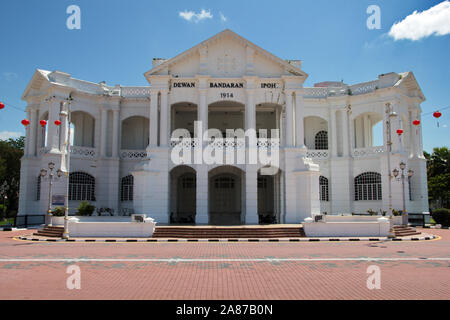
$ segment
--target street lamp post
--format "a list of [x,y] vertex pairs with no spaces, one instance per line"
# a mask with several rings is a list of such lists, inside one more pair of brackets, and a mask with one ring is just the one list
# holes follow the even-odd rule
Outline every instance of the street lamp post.
[[[404,225],[408,225],[408,214],[406,210],[406,206],[405,187],[405,174],[406,164],[402,161],[399,166],[401,170],[402,193],[402,202],[403,206],[402,211],[402,224]],[[408,173],[408,178],[410,178],[414,175],[414,171],[412,170],[408,170],[407,175]],[[393,171],[394,177],[398,177],[399,173],[400,173],[398,169],[394,169]]]
[[66,148],[65,153],[66,161],[65,165],[66,185],[65,204],[64,227],[63,238],[68,240],[69,236],[68,222],[69,220],[69,197],[70,167],[70,146],[71,132],[70,128],[71,120],[71,112],[70,108],[71,102],[74,99],[70,96],[67,103],[64,104],[65,108],[64,107],[60,114],[63,123],[65,124],[67,132],[67,139],[65,142],[65,146]]
[[[52,203],[53,180],[54,174],[53,176],[53,171],[55,167],[55,165],[53,162],[49,162],[48,166],[49,172],[50,170],[49,177],[49,196],[48,207],[47,212],[45,220],[45,224],[48,226],[51,226]],[[45,177],[48,173],[47,169],[43,168],[40,173],[41,177]],[[59,168],[57,171],[57,176],[60,177],[62,176],[62,172]]]
[[392,218],[393,214],[392,201],[392,187],[391,183],[392,181],[391,164],[390,157],[392,150],[392,142],[391,123],[391,119],[397,117],[397,114],[393,111],[390,103],[386,103],[386,107],[385,111],[386,115],[386,119],[387,151],[388,178],[388,182],[389,212],[389,218],[391,222],[391,236],[393,235],[392,226]]

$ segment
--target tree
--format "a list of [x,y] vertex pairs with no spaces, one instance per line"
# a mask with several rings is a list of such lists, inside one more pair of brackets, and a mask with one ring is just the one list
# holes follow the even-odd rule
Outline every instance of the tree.
[[425,152],[424,154],[427,160],[428,189],[429,191],[429,199],[434,202],[440,207],[444,207],[448,208],[450,204],[450,150],[446,147],[439,148],[434,148],[431,155]]
[[24,153],[24,147],[25,137],[21,137],[16,139],[0,140],[0,180],[2,185],[1,192],[0,190],[2,201],[5,195],[7,196],[7,205],[8,211],[17,211],[18,207],[18,202],[19,188],[21,159]]

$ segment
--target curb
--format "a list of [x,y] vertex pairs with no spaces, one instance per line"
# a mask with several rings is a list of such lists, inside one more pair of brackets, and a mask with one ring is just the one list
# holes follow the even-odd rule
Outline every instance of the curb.
[[69,239],[47,238],[37,238],[30,236],[19,236],[18,239],[22,240],[40,242],[87,242],[110,243],[162,243],[181,242],[185,243],[196,242],[219,243],[238,242],[317,242],[353,242],[366,241],[370,242],[391,241],[426,241],[435,239],[438,237],[434,235],[428,235],[426,236],[404,238],[396,238],[390,239],[385,237],[375,238],[364,237],[362,238],[291,238],[257,239],[259,238],[251,239],[160,239],[158,238],[148,239],[77,239],[73,238]]

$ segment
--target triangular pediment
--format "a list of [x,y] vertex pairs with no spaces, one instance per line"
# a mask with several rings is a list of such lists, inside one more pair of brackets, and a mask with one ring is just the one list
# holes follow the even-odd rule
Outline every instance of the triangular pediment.
[[49,82],[50,82],[48,77],[51,72],[46,70],[38,69],[34,72],[34,73],[31,80],[24,91],[22,95],[22,100],[26,100],[29,96],[31,96],[35,93],[39,93],[43,86],[48,86]]
[[279,77],[288,75],[292,75],[306,78],[308,75],[300,69],[300,61],[288,61],[281,59],[261,48],[235,33],[227,29],[203,42],[171,59],[166,60],[158,59],[153,69],[144,74],[148,80],[152,75],[169,75],[175,77],[193,77],[197,75],[208,75],[212,77],[223,78],[228,78],[241,77],[247,75],[263,77]]

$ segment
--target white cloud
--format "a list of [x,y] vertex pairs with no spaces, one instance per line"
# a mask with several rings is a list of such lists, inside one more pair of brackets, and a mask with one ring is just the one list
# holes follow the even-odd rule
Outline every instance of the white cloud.
[[180,17],[190,22],[194,22],[197,23],[203,20],[208,19],[212,19],[213,17],[210,10],[206,10],[202,9],[199,13],[195,13],[194,11],[190,11],[184,10],[186,11],[179,12],[179,17]]
[[21,137],[24,134],[20,132],[2,131],[0,133],[0,140],[7,140],[11,138],[14,139]]
[[219,12],[221,21],[224,22],[226,22],[228,19],[224,16],[222,12]]
[[389,34],[395,40],[407,39],[415,41],[434,35],[439,36],[450,34],[450,1],[446,0],[435,6],[427,10],[420,12],[415,11],[400,22],[395,23],[390,29]]
[[2,74],[6,81],[10,82],[18,78],[18,74],[17,74],[13,72],[3,72],[3,74]]

